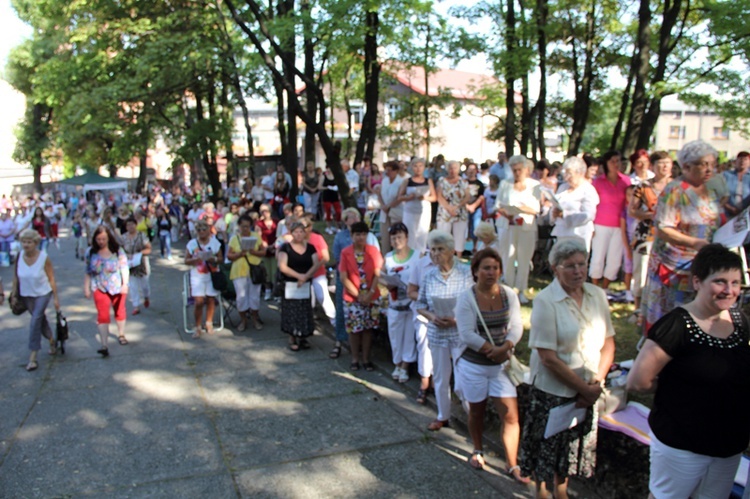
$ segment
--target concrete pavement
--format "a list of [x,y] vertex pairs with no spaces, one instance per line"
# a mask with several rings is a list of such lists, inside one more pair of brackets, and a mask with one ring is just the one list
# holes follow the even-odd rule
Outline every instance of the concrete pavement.
[[[114,325],[110,339],[110,358],[102,359],[97,353],[94,302],[83,299],[83,263],[72,256],[72,240],[62,239],[62,250],[49,248],[55,266],[63,310],[71,323],[67,354],[50,357],[43,348],[38,371],[26,373],[28,316],[13,317],[5,304],[0,311],[0,454],[0,497],[395,497],[528,497],[531,492],[504,475],[502,458],[488,451],[488,471],[474,472],[466,462],[472,447],[462,427],[430,433],[425,428],[436,412],[413,402],[415,386],[401,386],[390,379],[391,366],[382,352],[378,371],[350,373],[347,352],[333,362],[327,355],[333,343],[327,335],[315,334],[311,350],[294,353],[286,348],[287,337],[278,330],[279,313],[264,306],[261,312],[266,328],[236,333],[230,328],[196,341],[182,331],[182,277],[185,266],[152,257],[152,305],[127,321],[128,346],[117,345]],[[0,269],[8,293],[12,267]],[[181,261],[181,250],[175,250],[175,262]]]

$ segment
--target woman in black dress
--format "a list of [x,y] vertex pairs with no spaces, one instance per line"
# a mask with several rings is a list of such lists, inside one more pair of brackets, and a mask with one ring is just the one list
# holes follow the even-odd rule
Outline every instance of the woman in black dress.
[[293,239],[281,247],[278,253],[278,265],[284,279],[285,285],[281,303],[281,330],[289,336],[289,348],[293,351],[309,348],[307,337],[312,335],[314,330],[314,324],[310,290],[311,279],[321,264],[314,246],[306,242],[306,222],[295,222],[290,225],[289,229]]

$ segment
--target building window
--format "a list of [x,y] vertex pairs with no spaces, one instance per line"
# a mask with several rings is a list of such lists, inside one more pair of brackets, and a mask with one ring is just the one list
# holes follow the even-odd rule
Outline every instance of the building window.
[[363,121],[364,115],[365,113],[364,106],[360,105],[352,105],[351,109],[353,124],[356,125],[361,125]]
[[402,109],[402,105],[396,101],[388,103],[387,107],[387,111],[389,115],[390,121],[397,121],[403,113]]
[[679,138],[684,139],[686,134],[686,130],[684,126],[670,126],[669,133],[669,138],[675,138],[673,139]]
[[729,138],[729,131],[727,128],[721,127],[713,127],[713,139],[718,140],[728,140]]

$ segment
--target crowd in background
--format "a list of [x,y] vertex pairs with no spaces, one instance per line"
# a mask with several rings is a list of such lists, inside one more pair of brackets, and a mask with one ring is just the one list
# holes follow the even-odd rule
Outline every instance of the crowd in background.
[[[656,389],[655,376],[682,352],[662,329],[651,341],[650,329],[675,310],[690,309],[697,290],[706,307],[695,314],[722,327],[717,337],[710,324],[696,342],[709,348],[736,349],[741,360],[748,348],[746,320],[737,312],[727,312],[739,295],[735,272],[719,283],[728,288],[701,295],[701,283],[738,266],[710,243],[717,227],[742,210],[750,192],[750,154],[743,152],[730,164],[718,165],[718,152],[702,140],[686,144],[674,160],[665,152],[636,151],[626,158],[614,150],[601,156],[570,157],[561,164],[498,153],[497,161],[447,161],[442,157],[386,162],[382,168],[367,158],[359,165],[343,160],[341,167],[358,206],[346,208],[332,174],[308,162],[298,175],[299,196],[292,197],[292,177],[282,166],[231,184],[210,203],[202,189],[150,187],[147,194],[99,192],[86,196],[61,192],[22,200],[0,198],[0,265],[17,253],[24,272],[18,274],[21,295],[32,297],[29,370],[36,369],[41,336],[52,338],[43,311],[51,296],[59,309],[53,273],[32,284],[29,267],[45,267],[47,247],[57,244],[59,225],[67,225],[76,241],[76,257],[85,261],[84,295],[94,297],[103,358],[108,355],[110,309],[114,311],[120,345],[125,345],[126,300],[130,299],[132,316],[150,306],[150,260],[157,244],[164,263],[172,263],[172,242],[188,239],[184,257],[194,309],[194,339],[213,332],[215,299],[231,286],[241,319],[237,330],[264,328],[260,300],[280,300],[281,326],[291,351],[306,350],[315,328],[314,308],[318,305],[335,329],[334,360],[348,347],[351,371],[374,370],[371,355],[374,334],[387,329],[396,381],[404,384],[414,372],[419,376],[418,403],[434,392],[438,415],[427,428],[435,432],[450,424],[451,390],[466,404],[474,452],[468,461],[474,468],[483,469],[482,433],[486,402],[492,397],[503,421],[502,437],[510,476],[522,484],[535,477],[539,497],[565,497],[569,475],[591,476],[595,463],[597,406],[615,351],[609,302],[635,302],[631,321],[644,328],[646,351],[659,356],[655,367],[639,357],[637,365],[653,366],[633,389]],[[521,306],[531,306],[531,404],[521,429],[515,381],[507,368],[522,334]],[[546,439],[544,423],[551,408],[570,402],[587,409],[584,423]],[[712,454],[714,447],[694,448],[671,429],[659,448],[660,459],[676,459],[675,450]],[[533,265],[549,272],[554,281],[535,295],[528,285]],[[695,272],[694,260],[711,249],[728,263]],[[652,469],[652,492],[673,490],[674,485],[663,469]],[[671,425],[669,401],[655,409],[661,429]],[[737,424],[735,433],[715,437],[747,440],[748,425]],[[724,485],[731,463],[723,462],[720,474],[707,480]],[[742,381],[731,394],[747,394],[749,381]],[[707,369],[705,374],[715,380],[728,376]],[[227,268],[229,284],[214,276]],[[715,468],[707,461],[695,476]],[[611,284],[622,281],[624,291],[616,292]],[[736,337],[725,343],[727,326]]]

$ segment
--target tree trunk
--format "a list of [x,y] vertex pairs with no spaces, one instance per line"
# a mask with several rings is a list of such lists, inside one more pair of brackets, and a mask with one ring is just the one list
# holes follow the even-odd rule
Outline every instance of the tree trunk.
[[635,76],[635,60],[637,56],[637,48],[636,46],[631,63],[626,86],[623,92],[622,96],[620,109],[617,120],[615,125],[610,143],[609,150],[620,150],[622,153],[622,149],[618,149],[620,142],[620,137],[630,101],[631,95],[631,90]]
[[365,111],[355,156],[355,164],[362,161],[364,156],[373,157],[374,145],[376,140],[379,93],[379,78],[381,66],[377,59],[378,42],[377,38],[379,23],[377,11],[367,11],[365,21],[366,30],[364,44],[365,59],[364,63],[365,85]]
[[539,93],[536,105],[536,116],[537,138],[540,158],[546,158],[546,147],[544,135],[545,129],[546,102],[547,86],[546,78],[547,52],[547,39],[546,28],[549,11],[548,0],[537,0],[537,35],[540,77],[539,82]]
[[[507,156],[513,155],[515,140],[515,95],[514,88],[516,76],[516,69],[512,61],[512,57],[507,57],[505,65],[506,93],[506,111],[504,141]],[[516,21],[514,0],[508,0],[507,5],[505,19],[505,26],[506,32],[505,37],[507,54],[512,54],[516,46]]]
[[146,186],[147,180],[147,174],[148,166],[147,168],[148,150],[148,138],[146,130],[141,130],[144,136],[143,149],[140,155],[139,162],[139,174],[136,185],[136,191],[138,194],[142,194]]
[[427,27],[425,48],[424,71],[424,82],[425,94],[422,102],[425,138],[425,157],[426,161],[430,161],[431,132],[430,128],[429,103],[429,50],[431,39],[431,25],[428,18]]
[[[226,72],[222,70],[221,89],[219,96],[221,108],[221,112],[222,120],[229,120],[229,130],[234,130],[234,113],[229,104],[228,90],[230,85],[229,78]],[[235,161],[233,150],[233,138],[231,132],[226,138],[224,145],[225,154],[227,163],[226,168],[226,185],[229,186],[232,181],[239,180],[239,166]]]
[[[315,45],[313,42],[313,29],[310,18],[310,4],[309,0],[301,0],[301,11],[303,22],[304,72],[311,81],[315,78],[314,55]],[[309,161],[315,161],[316,142],[314,133],[306,127],[304,145],[304,155],[305,163]],[[311,116],[317,116],[318,110],[318,101],[315,89],[306,87],[305,94],[307,113]]]
[[652,95],[637,140],[636,147],[647,149],[661,109],[661,99],[667,95],[660,88],[665,80],[668,58],[678,44],[679,38],[685,35],[681,29],[677,38],[673,38],[672,31],[677,24],[681,17],[681,8],[684,3],[680,0],[674,0],[670,2],[665,2],[665,6],[660,27],[657,65],[651,83],[651,87],[657,89]]
[[[345,74],[343,89],[344,106],[347,118],[347,138],[344,156],[346,158],[350,158],[353,139],[353,125],[352,120],[353,116],[350,99],[349,98],[349,78],[350,72],[347,70]],[[335,134],[331,134],[332,138]]]
[[639,135],[643,126],[643,121],[645,117],[647,101],[646,84],[650,70],[650,44],[651,32],[650,27],[651,19],[650,0],[640,0],[638,32],[637,39],[638,52],[634,59],[633,70],[635,77],[633,92],[630,108],[630,113],[622,148],[623,153],[628,154],[636,149]]
[[594,39],[596,24],[595,10],[596,6],[596,0],[592,0],[590,8],[587,13],[585,39],[584,66],[582,76],[578,70],[576,42],[573,38],[573,49],[574,73],[576,77],[575,99],[573,113],[573,123],[568,150],[568,156],[578,154],[589,115],[591,103],[591,92],[594,76],[593,62],[594,52]]
[[[209,138],[201,142],[201,157],[203,168],[206,174],[207,179],[212,189],[212,198],[216,199],[221,193],[221,184],[219,179],[219,175],[216,163],[211,160],[210,153],[211,146]],[[199,90],[195,92],[196,108],[196,121],[199,123],[205,120],[203,108],[203,100],[202,91]]]
[[522,85],[522,98],[523,98],[521,114],[521,130],[520,153],[525,156],[528,154],[528,148],[530,140],[532,122],[529,101],[529,86],[528,73],[521,77]]

